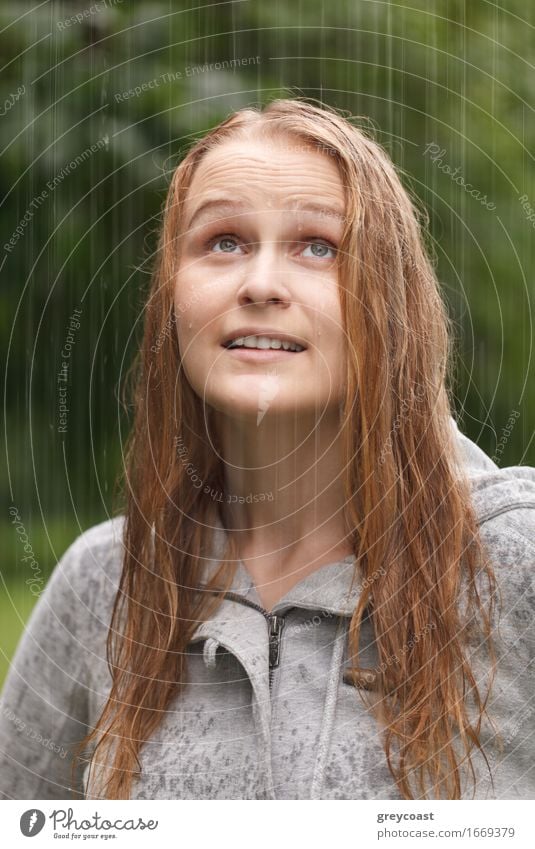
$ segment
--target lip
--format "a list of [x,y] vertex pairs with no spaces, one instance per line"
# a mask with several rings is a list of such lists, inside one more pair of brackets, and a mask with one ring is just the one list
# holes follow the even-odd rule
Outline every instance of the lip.
[[239,348],[224,349],[228,354],[238,359],[251,362],[262,362],[295,358],[306,351],[306,348],[302,351],[298,352],[287,351],[283,349],[261,349],[238,347]]
[[[297,343],[306,350],[307,346],[304,340],[298,337],[275,328],[263,328],[251,326],[237,328],[225,336],[221,344],[225,349],[229,342],[236,338],[250,336],[260,336],[280,339],[281,341],[285,341]],[[265,349],[276,351],[282,349]]]

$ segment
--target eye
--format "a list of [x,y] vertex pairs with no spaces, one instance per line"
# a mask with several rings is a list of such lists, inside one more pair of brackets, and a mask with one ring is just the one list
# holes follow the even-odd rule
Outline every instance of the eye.
[[[322,259],[334,259],[336,255],[336,248],[326,242],[315,239],[311,239],[309,243],[303,252],[303,256],[307,258],[312,257]],[[307,256],[306,251],[310,249],[312,251]],[[332,254],[328,254],[329,250]]]
[[[209,245],[211,252],[218,253],[218,252],[231,253],[235,253],[234,247],[237,247],[237,240],[234,236],[227,235],[218,236],[214,239],[210,240]],[[222,246],[218,249],[215,249],[218,245]]]
[[[337,251],[333,245],[321,239],[315,237],[311,237],[306,240],[308,243],[304,250],[302,255],[307,258],[324,259],[334,259]],[[237,251],[239,239],[233,235],[229,234],[220,234],[208,240],[206,246],[211,253],[221,253],[236,254],[240,252]],[[311,251],[308,255],[305,251]]]

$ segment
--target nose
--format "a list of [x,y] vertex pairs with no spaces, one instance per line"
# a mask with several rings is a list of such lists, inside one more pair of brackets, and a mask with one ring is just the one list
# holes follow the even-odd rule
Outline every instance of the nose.
[[242,271],[243,276],[237,294],[239,304],[262,303],[272,302],[279,303],[284,306],[289,306],[291,299],[291,292],[288,286],[290,270],[285,268],[285,263],[279,250],[285,246],[278,246],[278,242],[266,242],[258,245],[256,250]]

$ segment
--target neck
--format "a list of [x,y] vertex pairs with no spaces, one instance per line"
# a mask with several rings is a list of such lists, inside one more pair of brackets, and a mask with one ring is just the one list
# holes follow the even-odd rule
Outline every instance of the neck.
[[350,553],[345,522],[339,415],[325,415],[320,421],[292,416],[289,422],[280,416],[264,417],[258,428],[255,421],[229,418],[218,412],[216,419],[218,441],[225,468],[225,489],[221,504],[225,524],[229,532],[237,534],[241,551],[267,552],[281,549],[287,552],[322,550],[346,554]]

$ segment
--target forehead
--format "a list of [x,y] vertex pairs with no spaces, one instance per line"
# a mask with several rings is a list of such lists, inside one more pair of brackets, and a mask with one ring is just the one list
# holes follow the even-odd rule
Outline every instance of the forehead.
[[207,153],[195,171],[186,200],[186,210],[191,214],[205,200],[225,192],[245,198],[253,205],[286,209],[322,205],[337,211],[343,218],[345,207],[345,193],[340,173],[333,157],[307,146],[304,141],[287,136],[266,140],[246,138],[226,141]]

